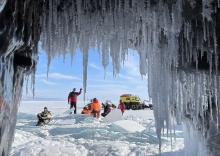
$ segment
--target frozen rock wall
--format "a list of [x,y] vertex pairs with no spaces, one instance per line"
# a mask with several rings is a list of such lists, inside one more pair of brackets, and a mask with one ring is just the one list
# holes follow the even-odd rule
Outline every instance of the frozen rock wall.
[[15,128],[17,111],[22,91],[23,81],[24,77],[32,74],[34,77],[35,68],[38,58],[38,51],[37,49],[40,36],[40,20],[39,15],[42,3],[40,5],[40,1],[26,0],[25,1],[19,0],[0,0],[0,155],[3,156],[10,155],[10,149],[12,144],[14,133]]

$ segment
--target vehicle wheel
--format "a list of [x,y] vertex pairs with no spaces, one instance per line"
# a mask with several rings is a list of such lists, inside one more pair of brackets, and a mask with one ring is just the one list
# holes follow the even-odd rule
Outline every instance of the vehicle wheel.
[[142,104],[138,104],[140,105],[137,105],[137,108],[138,110],[143,109],[143,105]]
[[136,110],[137,108],[136,104],[132,104],[131,107],[132,110]]
[[127,105],[126,108],[128,110],[130,110],[130,106]]
[[150,109],[153,110],[153,106],[151,106]]

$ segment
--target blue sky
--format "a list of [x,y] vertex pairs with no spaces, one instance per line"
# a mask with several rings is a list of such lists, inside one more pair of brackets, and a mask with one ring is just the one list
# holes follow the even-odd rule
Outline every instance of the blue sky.
[[[139,55],[134,51],[130,51],[127,60],[121,65],[120,74],[116,77],[113,76],[113,69],[110,58],[109,64],[106,69],[106,77],[104,69],[102,66],[102,62],[101,57],[95,50],[90,50],[89,54],[87,84],[87,90],[85,96],[86,99],[91,99],[95,97],[101,101],[110,100],[115,101],[119,100],[120,94],[132,94],[139,95],[142,100],[148,100],[147,79],[146,75],[142,77],[139,73]],[[39,60],[37,67],[37,71],[35,77],[35,94],[34,99],[43,98],[47,99],[56,98],[63,100],[67,100],[68,93],[75,87],[78,92],[80,88],[83,88],[83,67],[82,52],[76,50],[75,56],[71,64],[71,59],[69,54],[64,56],[60,56],[53,59],[50,65],[49,70],[49,75],[47,79],[47,56],[44,51],[40,49]],[[23,99],[27,98],[27,97],[32,99],[33,95],[30,88],[30,82],[27,87],[28,87],[28,93],[26,93],[26,87],[24,84]],[[83,93],[78,98],[78,100],[83,100]]]

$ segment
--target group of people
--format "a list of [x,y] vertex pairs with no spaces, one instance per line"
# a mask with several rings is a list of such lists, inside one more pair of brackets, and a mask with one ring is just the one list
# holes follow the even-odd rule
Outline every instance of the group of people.
[[106,103],[104,105],[102,102],[102,104],[104,108],[104,112],[100,114],[100,105],[99,101],[95,98],[94,99],[90,101],[90,103],[85,106],[82,111],[81,114],[90,114],[94,117],[98,117],[99,119],[100,115],[104,117],[108,114],[111,110],[110,106]]
[[[112,109],[112,107],[108,102],[104,103],[102,103],[103,108],[103,112],[100,114],[100,105],[97,99],[95,97],[92,101],[91,99],[91,102],[84,107],[81,113],[82,114],[90,114],[94,117],[100,117],[100,115],[103,116],[104,117],[110,113]],[[125,107],[123,102],[122,101],[121,99],[120,102],[118,106],[118,109],[120,109],[122,113],[122,116],[125,110]],[[97,109],[94,109],[94,105],[97,106],[99,106],[95,108]],[[97,114],[97,115],[95,114],[96,112]],[[93,101],[95,100],[96,102]]]
[[[94,118],[98,118],[101,116],[105,117],[107,115],[111,112],[111,106],[107,103],[109,102],[103,103],[102,104],[102,105],[104,109],[103,113],[100,112],[101,108],[101,106],[97,98],[95,98],[91,100],[90,103],[85,106],[82,111],[81,114],[91,114]],[[74,108],[74,114],[77,114],[77,96],[81,95],[82,89],[81,87],[79,92],[76,92],[76,88],[73,88],[73,91],[68,94],[68,104],[70,104],[70,109]],[[49,112],[46,106],[43,111],[37,115],[38,121],[36,125],[37,126],[41,126],[45,124],[49,123],[52,115],[51,116],[50,110]],[[120,100],[118,107],[118,109],[120,109],[123,116],[123,114],[125,110],[125,106],[122,100]],[[72,113],[71,111],[70,115]]]
[[[107,102],[106,103],[102,103],[102,105],[104,108],[104,112],[100,114],[100,109],[101,107],[99,102],[97,98],[95,98],[91,100],[89,104],[84,107],[81,113],[82,114],[90,114],[94,117],[98,117],[99,118],[101,116],[105,117],[111,110],[111,108]],[[81,93],[82,91],[82,87],[79,92],[76,92],[76,88],[73,88],[73,91],[69,93],[68,98],[68,103],[70,103],[70,108],[71,110],[74,106],[74,114],[78,113],[77,112],[76,104],[77,102],[77,95],[78,97]],[[122,116],[125,110],[125,106],[122,101],[121,99],[120,102],[118,106],[118,109],[120,109],[122,113]]]

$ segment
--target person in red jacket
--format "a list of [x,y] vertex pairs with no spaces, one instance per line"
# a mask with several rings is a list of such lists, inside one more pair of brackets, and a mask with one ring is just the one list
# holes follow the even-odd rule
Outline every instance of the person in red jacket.
[[[82,89],[81,87],[79,92],[76,92],[76,88],[73,88],[73,91],[69,93],[68,98],[68,105],[70,102],[70,109],[74,107],[74,114],[78,113],[77,112],[76,108],[77,104],[77,96],[81,94],[82,90]],[[72,113],[73,112],[69,113],[72,114]]]
[[92,103],[91,106],[91,111],[92,109],[91,115],[95,118],[99,118],[100,116],[100,104],[97,98],[94,98]]
[[118,101],[120,102],[118,106],[118,109],[120,109],[122,113],[122,116],[125,110],[125,106],[122,100]]

